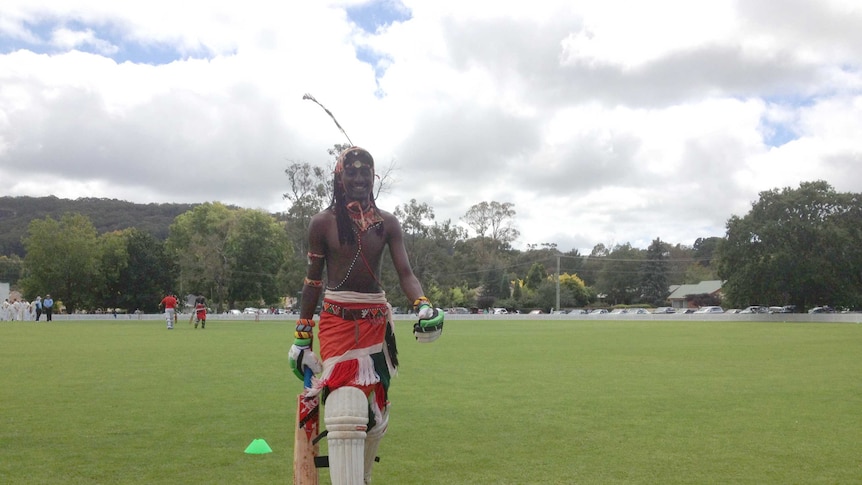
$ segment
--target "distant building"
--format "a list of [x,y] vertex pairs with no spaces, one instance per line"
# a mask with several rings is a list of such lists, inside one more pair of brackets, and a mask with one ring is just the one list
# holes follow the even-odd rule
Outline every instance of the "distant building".
[[676,309],[687,308],[691,306],[690,302],[692,297],[698,295],[709,295],[714,297],[719,301],[722,296],[721,290],[724,282],[720,280],[708,280],[695,284],[675,285],[670,288],[671,292],[668,298],[672,307]]

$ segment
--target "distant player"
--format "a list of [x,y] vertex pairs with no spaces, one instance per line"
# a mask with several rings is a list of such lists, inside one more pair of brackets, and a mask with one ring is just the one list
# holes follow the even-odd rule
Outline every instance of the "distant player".
[[164,308],[164,313],[168,330],[173,329],[176,318],[176,307],[178,302],[176,297],[169,292],[160,302],[159,306]]
[[10,315],[11,309],[11,305],[7,297],[0,305],[0,321],[6,321],[11,320]]
[[195,322],[194,327],[197,328],[199,323],[204,330],[206,322],[207,312],[205,301],[205,297],[201,296],[198,296],[195,301]]

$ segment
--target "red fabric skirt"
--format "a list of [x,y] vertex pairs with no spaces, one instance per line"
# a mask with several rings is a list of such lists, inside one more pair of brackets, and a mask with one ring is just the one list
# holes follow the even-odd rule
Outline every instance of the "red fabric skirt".
[[[367,318],[348,320],[326,311],[320,313],[318,337],[321,357],[324,363],[324,372],[321,379],[315,386],[323,389],[324,397],[337,388],[347,386],[359,388],[368,396],[374,395],[375,405],[382,410],[388,403],[387,397],[389,371],[386,367],[386,360],[383,356],[387,323],[387,312],[379,310],[387,308],[378,304],[333,302],[325,300],[324,305],[329,304],[351,311],[353,315],[366,309]],[[385,374],[386,379],[381,379],[381,374]]]

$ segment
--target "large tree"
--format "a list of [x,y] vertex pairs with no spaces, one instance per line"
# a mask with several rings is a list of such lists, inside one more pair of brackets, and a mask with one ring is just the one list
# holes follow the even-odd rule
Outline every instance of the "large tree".
[[127,237],[127,230],[109,232],[99,236],[100,252],[100,261],[99,268],[102,286],[99,292],[101,303],[96,306],[107,308],[119,308],[124,287],[123,272],[128,266],[129,259]]
[[433,209],[426,203],[420,203],[415,199],[411,199],[407,204],[396,206],[393,213],[399,220],[407,243],[419,237],[428,235],[429,229],[435,217]]
[[632,247],[630,243],[616,245],[604,260],[598,275],[596,286],[597,291],[604,293],[609,304],[631,304],[640,298],[639,268],[643,259],[643,253],[636,248]]
[[490,202],[484,201],[474,205],[468,210],[463,219],[480,237],[488,237],[493,240],[507,246],[519,237],[520,233],[514,226],[514,217],[516,213],[513,203],[507,202],[502,203],[494,201]]
[[524,286],[532,290],[537,290],[542,283],[548,280],[548,273],[544,265],[540,263],[534,263],[528,271],[524,279]]
[[24,244],[26,250],[25,263],[26,276],[22,280],[21,285],[27,295],[51,293],[54,299],[62,302],[68,312],[73,312],[78,308],[90,306],[95,303],[97,290],[102,279],[100,272],[100,249],[96,230],[88,218],[80,214],[67,213],[58,220],[48,217],[31,221]]
[[726,281],[722,291],[731,306],[744,306],[752,302],[767,302],[774,305],[793,304],[799,311],[815,305],[859,306],[862,293],[862,277],[860,273],[862,257],[862,207],[859,194],[837,193],[826,181],[802,182],[798,189],[785,188],[762,192],[748,214],[742,217],[734,216],[727,222],[727,236],[716,249],[720,277]]
[[288,255],[290,244],[282,227],[270,215],[260,211],[241,209],[234,213],[235,220],[229,231],[226,253],[231,267],[232,280],[229,291],[229,301],[257,301],[271,304],[279,300],[284,294],[277,283],[277,275]]
[[[451,294],[446,290],[463,285],[462,271],[466,268],[459,264],[460,258],[456,257],[456,243],[464,238],[464,232],[448,220],[441,222],[436,222],[433,209],[426,203],[420,203],[412,198],[407,204],[396,206],[394,214],[399,220],[403,230],[405,246],[414,272],[423,283],[423,287],[434,286],[439,288],[444,300],[439,303],[444,304],[450,300],[446,295]],[[383,269],[383,281],[395,289],[394,283],[398,280],[392,265],[387,262]],[[402,296],[399,291],[394,291],[394,297],[399,304]],[[426,294],[430,291],[425,287]],[[452,301],[458,301],[456,296]]]
[[230,208],[218,203],[207,203],[179,216],[171,227],[171,233],[167,242],[169,253],[177,263],[180,292],[207,296],[214,304],[218,311],[222,311],[225,305],[233,306],[236,302],[254,304],[275,304],[287,293],[279,283],[279,273],[285,270],[285,262],[291,247],[283,228],[271,215],[255,210]]
[[138,229],[131,229],[124,232],[126,245],[127,263],[120,271],[119,280],[119,297],[118,306],[132,312],[139,310],[148,313],[158,312],[158,305],[167,290],[171,288],[174,283],[173,278],[176,272],[175,263],[167,254],[164,243],[149,233]]
[[605,264],[607,257],[610,253],[610,249],[606,247],[603,243],[598,243],[593,248],[589,256],[582,262],[580,270],[578,272],[578,276],[583,279],[587,286],[595,286],[599,278],[601,270]]
[[[9,282],[14,288],[22,274],[23,261],[17,254],[13,254],[10,256],[0,255],[0,282]],[[28,298],[35,298],[36,295],[27,295]]]
[[289,190],[282,195],[291,205],[287,211],[286,228],[287,232],[296,250],[296,257],[302,260],[307,252],[307,229],[312,217],[328,205],[332,197],[332,171],[306,163],[293,162],[285,171],[289,181]]
[[668,275],[669,271],[668,265],[670,250],[669,245],[656,238],[647,249],[645,257],[646,258],[641,267],[641,301],[658,306],[663,305],[669,293]]
[[588,305],[593,299],[593,295],[586,286],[581,278],[575,274],[561,273],[559,282],[560,288],[560,308],[582,307]]
[[227,245],[231,226],[235,219],[232,210],[219,202],[203,204],[177,217],[171,227],[170,234],[166,242],[166,248],[169,256],[176,265],[178,269],[174,279],[177,283],[179,293],[192,293],[198,295],[209,295],[220,312],[227,300],[232,274]]

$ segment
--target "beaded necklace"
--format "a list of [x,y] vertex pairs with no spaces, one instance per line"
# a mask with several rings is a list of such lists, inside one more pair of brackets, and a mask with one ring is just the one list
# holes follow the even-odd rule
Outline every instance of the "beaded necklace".
[[383,221],[382,217],[374,206],[370,204],[367,209],[363,209],[362,204],[358,201],[354,201],[346,204],[347,213],[350,218],[359,229],[360,232],[365,232],[371,227]]
[[[345,276],[339,284],[333,287],[327,286],[327,290],[337,290],[344,285],[350,276],[354,267],[362,252],[362,242],[361,237],[363,232],[382,223],[382,216],[379,221],[374,222],[366,227],[367,228],[358,231],[356,226],[351,228],[356,236],[357,242],[357,249],[348,268]],[[369,270],[374,278],[377,279],[370,267]],[[368,266],[367,262],[363,256],[363,260]],[[356,223],[356,218],[351,217]],[[380,217],[378,213],[374,211],[377,216]]]

